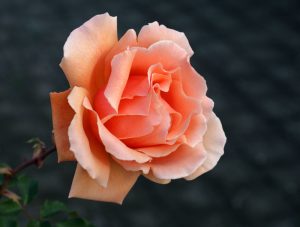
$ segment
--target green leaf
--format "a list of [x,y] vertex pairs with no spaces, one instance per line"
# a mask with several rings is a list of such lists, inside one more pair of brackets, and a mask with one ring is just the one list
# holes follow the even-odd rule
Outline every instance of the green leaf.
[[3,227],[17,227],[19,226],[16,220],[8,219],[4,218],[0,218],[0,226]]
[[4,200],[0,202],[0,215],[6,216],[7,215],[17,215],[22,209],[20,205],[15,202],[11,200],[7,199],[8,200]]
[[27,225],[27,227],[51,227],[51,224],[47,221],[39,221],[34,220],[30,221]]
[[18,182],[17,182],[20,192],[23,203],[25,205],[29,203],[34,199],[37,194],[38,190],[38,183],[35,181],[26,176],[23,175],[18,177]]
[[57,213],[62,212],[67,212],[67,208],[66,208],[65,204],[59,201],[50,201],[46,200],[43,205],[41,209],[40,214],[42,218],[47,218],[57,214]]
[[81,218],[74,218],[76,219],[71,219],[66,221],[60,222],[56,224],[56,227],[92,227],[94,226],[85,220]]

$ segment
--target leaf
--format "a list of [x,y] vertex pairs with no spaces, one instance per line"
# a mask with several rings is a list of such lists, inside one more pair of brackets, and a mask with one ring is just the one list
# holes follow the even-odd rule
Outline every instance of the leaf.
[[0,167],[0,174],[7,175],[11,175],[11,171],[12,171],[10,167]]
[[58,213],[63,212],[67,212],[67,208],[66,208],[65,204],[59,201],[50,201],[46,200],[43,205],[41,209],[40,214],[42,218],[47,218],[57,214]]
[[8,190],[4,190],[3,192],[2,190],[2,195],[12,200],[16,203],[20,205],[19,202],[20,198],[17,194],[13,192]]
[[1,176],[6,175],[11,175],[12,173],[12,171],[11,166],[10,168],[7,164],[1,163],[0,164],[0,174]]
[[8,219],[4,218],[0,218],[0,226],[3,227],[17,227],[19,226],[16,220]]
[[33,220],[29,222],[26,227],[51,227],[51,226],[50,222],[46,221],[39,221]]
[[35,181],[26,176],[23,175],[18,177],[18,181],[17,184],[20,191],[21,197],[24,205],[28,204],[29,203],[34,199],[37,194],[38,190],[38,183]]
[[76,219],[71,219],[66,221],[60,222],[56,224],[56,227],[92,227],[94,226],[85,220],[81,218],[74,218]]
[[42,154],[45,149],[45,143],[41,140],[38,138],[33,138],[29,140],[26,142],[34,145],[32,146],[33,150],[33,158],[37,158],[36,163],[39,169],[43,164],[43,160],[42,160],[39,158],[41,154]]
[[16,215],[22,210],[21,206],[12,200],[8,199],[6,200],[4,200],[0,202],[0,215]]

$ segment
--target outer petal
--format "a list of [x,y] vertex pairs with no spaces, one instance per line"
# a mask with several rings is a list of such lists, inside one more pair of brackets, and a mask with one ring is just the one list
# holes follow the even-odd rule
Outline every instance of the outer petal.
[[170,40],[176,43],[184,49],[186,50],[186,51],[190,56],[193,55],[193,51],[190,46],[188,40],[184,34],[184,33],[176,31],[177,30],[170,29],[163,25],[159,25],[157,21],[152,23],[148,23],[150,24],[143,26],[139,34],[138,35],[138,44],[139,46],[148,47],[154,43],[159,41],[162,40]]
[[206,96],[202,99],[202,100],[201,104],[203,109],[203,115],[204,115],[206,119],[210,119],[209,118],[211,115],[213,111],[214,103],[212,100],[213,99],[211,99]]
[[125,197],[136,181],[140,173],[138,172],[131,172],[125,170],[113,161],[111,161],[111,172],[108,184],[106,188],[99,185],[95,180],[91,179],[88,173],[78,164],[76,170],[75,174],[69,195],[69,198],[74,197],[86,199],[102,201],[111,202],[122,204]]
[[60,64],[71,86],[78,86],[83,87],[94,93],[103,81],[104,71],[104,59],[107,53],[117,41],[117,21],[116,17],[112,17],[107,13],[99,15],[92,18],[81,26],[73,31],[68,38],[64,46],[64,56]]
[[[90,117],[85,115],[86,111],[84,111],[83,105],[83,101],[87,92],[83,88],[74,87],[68,98],[70,105],[76,113],[72,121],[68,131],[69,138],[71,147],[69,148],[74,154],[79,164],[87,171],[91,178],[95,179],[99,185],[106,187],[108,179],[110,173],[110,169],[108,156],[104,148],[97,140],[93,135],[92,129],[88,127],[90,124]],[[93,123],[95,124],[97,123],[94,118]]]
[[68,94],[69,96],[70,90],[70,89],[63,92],[57,93],[54,92],[50,93],[50,97],[52,110],[52,116],[53,126],[54,138],[57,149],[58,156],[58,160],[59,162],[64,161],[68,161],[75,160],[74,155],[70,150],[70,145],[68,135],[68,128],[74,115],[74,112],[69,105],[67,99]]
[[160,179],[155,177],[152,172],[147,173],[149,174],[144,174],[144,175],[147,179],[159,184],[167,184],[171,182],[171,180],[169,179]]
[[189,59],[188,59],[181,65],[182,77],[182,84],[184,91],[187,95],[195,98],[200,100],[205,95],[207,91],[207,87],[205,79],[192,67],[189,61]]
[[226,142],[226,137],[223,130],[221,123],[218,117],[213,113],[212,112],[211,116],[208,121],[208,126],[207,131],[204,137],[204,146],[207,153],[207,157],[205,161],[194,173],[187,177],[185,178],[188,180],[192,180],[196,178],[202,174],[212,169],[217,163],[220,158],[223,155],[224,151],[224,147]]
[[206,120],[204,116],[205,115],[199,114],[192,116],[191,120],[187,129],[184,134],[187,140],[187,144],[191,146],[192,147],[196,146],[198,143],[202,142],[204,133],[205,133],[207,129]]
[[188,176],[192,173],[205,161],[206,153],[201,143],[193,148],[186,145],[181,145],[176,151],[165,157],[155,159],[150,163],[152,172],[155,177],[161,179],[176,179]]

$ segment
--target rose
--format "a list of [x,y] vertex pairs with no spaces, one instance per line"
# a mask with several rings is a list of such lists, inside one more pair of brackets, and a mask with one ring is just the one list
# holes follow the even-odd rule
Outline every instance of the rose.
[[206,96],[207,89],[205,80],[192,67],[189,60],[193,52],[184,34],[168,28],[155,22],[143,27],[138,35],[130,28],[118,42],[116,18],[106,13],[94,17],[71,33],[64,46],[64,56],[60,65],[64,72],[70,85],[69,89],[63,92],[50,94],[52,108],[54,136],[57,148],[59,161],[75,160],[78,162],[69,197],[76,197],[88,199],[121,203],[128,192],[141,174],[153,181],[159,183],[168,183],[173,179],[184,178],[190,180],[195,178],[214,167],[222,154],[226,139],[220,121],[213,112],[213,101]]

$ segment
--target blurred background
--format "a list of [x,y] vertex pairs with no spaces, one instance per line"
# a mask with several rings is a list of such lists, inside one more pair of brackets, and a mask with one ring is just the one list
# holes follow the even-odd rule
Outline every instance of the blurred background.
[[268,1],[259,1],[247,0],[241,1],[227,0],[219,1],[201,0],[167,1],[153,0],[149,1],[135,0],[54,0],[50,1],[0,0],[0,161],[14,166],[31,155],[31,148],[25,141],[36,135],[51,145],[51,118],[48,92],[65,90],[69,85],[58,65],[62,56],[63,46],[70,32],[94,15],[108,11],[111,15],[118,16],[118,29],[121,36],[129,27],[138,30],[145,24],[156,20],[163,24],[185,33],[188,38],[195,53],[192,59],[193,67],[206,78],[209,90],[208,94],[215,102],[215,111],[221,119],[228,138],[224,156],[214,170],[191,182],[179,180],[165,186],[152,183],[140,178],[132,190],[122,206],[111,204],[67,198],[75,167],[74,163],[57,164],[55,155],[49,158],[39,172],[33,167],[26,172],[39,179],[42,199],[62,199],[97,226],[131,226],[135,227],[170,226],[233,227],[237,226],[272,227],[293,227],[300,226],[300,120],[299,86],[300,82],[299,70],[300,62],[300,2],[296,0]]

